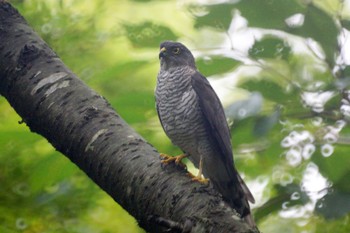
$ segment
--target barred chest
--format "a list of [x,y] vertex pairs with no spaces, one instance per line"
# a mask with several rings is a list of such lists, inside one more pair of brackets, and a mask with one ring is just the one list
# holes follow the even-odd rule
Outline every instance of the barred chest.
[[178,145],[183,150],[190,151],[192,146],[195,144],[196,138],[200,134],[201,124],[203,124],[202,117],[197,95],[192,87],[191,81],[191,77],[194,71],[185,71],[173,69],[172,72],[159,72],[155,94],[158,114],[165,132],[175,145]]

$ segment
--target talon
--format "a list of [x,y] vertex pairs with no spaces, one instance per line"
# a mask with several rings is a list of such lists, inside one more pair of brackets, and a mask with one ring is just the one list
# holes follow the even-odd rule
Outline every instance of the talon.
[[191,179],[193,180],[191,181],[196,181],[204,185],[208,185],[209,181],[209,179],[202,177],[195,177]]
[[199,174],[196,176],[191,173],[187,173],[188,176],[192,178],[190,179],[195,182],[198,182],[202,184],[207,185],[209,183],[209,179],[205,178],[200,174]]
[[192,181],[196,181],[202,184],[207,185],[209,183],[209,179],[203,177],[202,173],[203,163],[202,158],[201,156],[199,163],[199,170],[197,176],[192,175],[194,174],[188,173],[188,174],[192,179]]
[[185,168],[186,168],[186,166],[181,160],[186,157],[188,156],[186,154],[182,154],[177,156],[172,156],[162,153],[160,153],[160,156],[162,159],[161,163],[166,164],[166,165],[172,162],[175,162],[176,165],[179,165]]

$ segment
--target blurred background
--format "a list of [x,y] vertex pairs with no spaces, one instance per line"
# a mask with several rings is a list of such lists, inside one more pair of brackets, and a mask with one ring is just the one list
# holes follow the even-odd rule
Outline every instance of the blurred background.
[[[153,95],[159,64],[158,59],[159,43],[164,40],[175,40],[184,43],[195,55],[199,71],[207,76],[223,102],[231,128],[236,166],[246,181],[257,201],[252,210],[261,232],[313,233],[334,232],[350,232],[350,129],[348,125],[350,118],[350,52],[349,34],[350,26],[350,1],[346,0],[177,0],[169,1],[153,0],[11,0],[13,4],[37,32],[56,52],[70,69],[92,88],[106,98],[123,118],[139,133],[160,151],[175,155],[181,152],[172,145],[163,132],[156,114]],[[73,164],[57,151],[41,136],[31,133],[4,98],[0,96],[0,233],[22,232],[29,233],[43,232],[48,233],[64,232],[75,233],[140,233],[144,231],[137,226],[137,222]]]

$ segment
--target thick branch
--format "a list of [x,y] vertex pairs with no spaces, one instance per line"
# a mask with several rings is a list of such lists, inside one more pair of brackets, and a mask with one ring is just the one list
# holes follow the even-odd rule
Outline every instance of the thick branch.
[[106,100],[88,87],[70,71],[49,47],[28,25],[15,9],[3,0],[0,0],[0,94],[4,96],[22,118],[31,131],[42,135],[59,151],[80,167],[90,178],[111,196],[132,215],[136,218],[140,225],[149,232],[164,232],[169,229],[174,232],[255,232],[236,216],[233,210],[223,203],[221,197],[211,188],[193,182],[186,176],[184,171],[173,166],[162,167],[160,161],[158,152],[122,120],[111,107]]

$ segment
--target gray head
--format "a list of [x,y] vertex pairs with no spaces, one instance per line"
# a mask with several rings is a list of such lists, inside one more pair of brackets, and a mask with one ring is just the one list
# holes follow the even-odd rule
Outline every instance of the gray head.
[[189,66],[193,68],[195,68],[195,61],[193,56],[191,52],[182,44],[178,42],[167,41],[160,43],[160,50],[159,57],[161,65],[162,70],[166,70],[169,68],[173,68],[179,66]]

